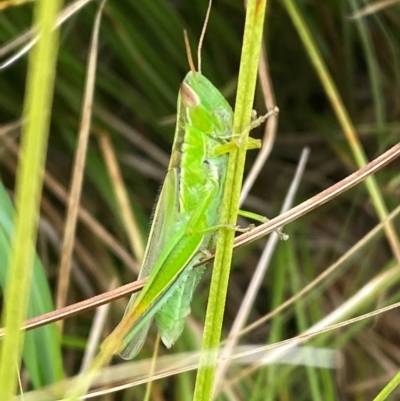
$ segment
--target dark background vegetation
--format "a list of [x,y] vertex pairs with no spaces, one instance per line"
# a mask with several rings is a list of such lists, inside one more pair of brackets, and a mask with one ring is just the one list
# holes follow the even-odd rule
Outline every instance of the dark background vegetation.
[[[135,215],[139,222],[143,238],[147,236],[151,211],[165,172],[174,133],[177,92],[188,67],[182,32],[187,28],[193,49],[197,46],[206,10],[206,0],[108,0],[102,19],[92,125],[93,131],[87,156],[85,180],[81,203],[129,250],[129,245],[98,141],[99,131],[109,135],[115,149]],[[304,146],[310,147],[311,154],[295,203],[299,203],[333,184],[357,169],[352,153],[307,53],[282,3],[270,0],[266,20],[265,45],[277,105],[280,110],[278,131],[273,150],[252,190],[246,208],[273,218],[278,213]],[[364,2],[354,0],[310,1],[296,2],[335,82],[369,160],[373,159],[398,141],[400,109],[400,4],[395,4],[358,19],[350,18],[353,12],[367,6]],[[339,400],[370,400],[390,379],[400,364],[400,316],[396,309],[374,320],[370,319],[317,337],[311,345],[338,350],[343,361],[334,370],[277,365],[257,369],[233,385],[234,399]],[[265,314],[298,291],[343,255],[379,222],[365,186],[359,185],[333,201],[286,227],[290,240],[279,245],[251,314],[251,321]],[[61,185],[68,188],[79,126],[90,40],[97,3],[92,1],[62,26],[46,168]],[[242,343],[270,343],[292,337],[319,321],[357,293],[365,284],[396,263],[385,237],[381,235],[337,269],[333,275],[289,308],[245,338]],[[243,3],[236,0],[215,0],[202,51],[203,72],[234,106],[244,21]],[[78,224],[76,239],[79,248],[74,255],[74,266],[68,304],[108,290],[112,277],[124,284],[135,279],[134,273],[83,224]],[[65,213],[65,200],[58,199],[49,185],[44,188],[38,248],[55,299],[60,244]],[[0,128],[19,120],[22,112],[27,65],[25,56],[0,73]],[[226,311],[226,331],[232,323],[265,240],[235,251],[233,270]],[[65,321],[63,342],[65,372],[69,375],[76,373],[93,316],[87,313]],[[0,44],[4,45],[31,27],[32,4],[4,9],[0,15]],[[394,162],[375,176],[388,209],[393,210],[399,203],[398,162]],[[371,294],[369,301],[358,303],[351,316],[358,315],[399,300],[398,283],[394,281]],[[3,134],[0,138],[0,172],[2,182],[13,197],[16,157],[2,142]],[[178,385],[193,385],[194,375],[188,375],[187,382],[174,378],[157,382],[159,399],[184,399]],[[195,297],[190,325],[202,325],[209,280],[207,272]],[[188,329],[170,353],[199,348],[198,338]],[[119,321],[126,303],[124,299],[113,304],[105,333]],[[265,112],[262,94],[258,91],[254,107],[260,115]],[[17,127],[4,135],[18,143],[19,131]],[[145,351],[150,356],[155,337],[153,329]],[[135,387],[128,399],[141,399]],[[262,128],[257,128],[251,135],[262,138]],[[249,153],[248,170],[256,155],[254,151]]]

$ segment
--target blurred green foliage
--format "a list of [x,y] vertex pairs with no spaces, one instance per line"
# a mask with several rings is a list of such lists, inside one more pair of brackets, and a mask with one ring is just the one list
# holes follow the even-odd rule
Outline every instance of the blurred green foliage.
[[[182,29],[188,29],[193,51],[197,48],[206,8],[207,0],[108,0],[102,20],[92,131],[102,130],[111,136],[143,235],[147,235],[152,206],[165,171],[174,131],[177,91],[188,68]],[[265,45],[277,105],[280,109],[278,133],[272,154],[256,183],[246,207],[271,217],[277,213],[290,181],[303,146],[311,147],[311,158],[297,198],[298,204],[356,169],[351,152],[297,33],[280,1],[270,1],[266,20]],[[297,4],[336,83],[368,157],[372,159],[398,141],[400,105],[399,31],[400,5],[393,5],[357,19],[349,18],[366,4],[358,0],[323,1],[301,1]],[[378,223],[364,188],[360,186],[293,224],[290,229],[290,244],[279,244],[272,266],[273,275],[267,277],[251,316],[252,320],[264,314],[314,278]],[[346,345],[345,360],[352,359],[337,378],[336,372],[306,368],[259,370],[237,383],[236,391],[243,398],[254,400],[276,399],[317,400],[322,391],[325,399],[370,399],[378,390],[367,381],[386,373],[386,365],[368,352],[368,341],[373,341],[381,354],[397,367],[399,362],[388,350],[395,345],[399,329],[388,316],[383,316],[378,325],[365,332],[365,325],[355,326],[345,336],[329,337],[323,345],[332,348]],[[97,3],[92,1],[63,23],[46,168],[64,187],[68,186],[79,127],[90,40]],[[262,328],[246,337],[249,342],[277,341],[293,336],[322,317],[353,294],[393,260],[385,239],[379,239],[357,256],[328,288],[311,293],[304,305],[288,310],[269,326]],[[202,51],[203,72],[223,93],[234,107],[244,19],[243,3],[233,0],[215,0]],[[77,242],[93,260],[95,270],[80,251],[75,257],[80,271],[75,273],[69,301],[73,302],[105,290],[111,278],[117,276],[124,284],[135,277],[84,225],[78,225]],[[128,249],[128,245],[103,158],[94,134],[88,152],[82,204]],[[0,128],[21,118],[28,59],[24,56],[0,72]],[[259,255],[258,248],[254,246],[236,251],[226,319],[229,328]],[[32,4],[5,9],[0,15],[0,44],[4,46],[31,26]],[[60,239],[65,206],[48,186],[44,189],[43,218],[51,224]],[[389,209],[398,206],[398,161],[378,174],[377,178]],[[38,237],[47,243],[40,257],[45,258],[49,285],[54,289],[59,258],[57,241],[49,241],[43,230]],[[0,134],[0,177],[6,187],[13,191],[16,158],[2,143]],[[87,314],[67,321],[64,340],[71,345],[71,337],[86,338],[91,321]],[[202,323],[208,282],[205,278],[193,308],[195,317]],[[176,389],[163,382],[161,387],[166,399],[177,399],[176,394],[187,390],[194,383],[181,379],[182,388]],[[72,376],[81,356],[80,349],[69,349],[65,368]],[[110,326],[114,326],[121,316],[125,303],[119,302],[112,316]],[[265,111],[260,91],[253,106],[260,114]],[[190,332],[180,343],[194,346]],[[5,134],[18,140],[18,128]],[[0,52],[2,62],[13,53]],[[252,134],[261,138],[262,127]],[[249,152],[249,167],[255,155]],[[271,385],[267,397],[263,391]]]

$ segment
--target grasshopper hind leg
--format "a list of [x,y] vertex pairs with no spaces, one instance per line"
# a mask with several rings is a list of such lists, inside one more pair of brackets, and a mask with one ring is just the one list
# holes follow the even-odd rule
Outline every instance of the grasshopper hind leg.
[[194,268],[193,267],[203,256],[202,252],[199,252],[198,256],[193,259],[188,267],[190,270],[185,280],[180,284],[176,290],[168,299],[161,309],[155,316],[156,323],[162,340],[165,346],[169,348],[173,345],[180,336],[184,328],[186,318],[190,313],[191,310],[190,305],[195,290],[205,270],[205,265]]

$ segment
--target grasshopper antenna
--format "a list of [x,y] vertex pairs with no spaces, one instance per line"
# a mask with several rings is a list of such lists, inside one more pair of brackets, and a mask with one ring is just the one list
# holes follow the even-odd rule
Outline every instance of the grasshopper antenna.
[[199,41],[197,54],[198,60],[198,71],[201,72],[201,51],[204,38],[211,10],[212,2],[212,0],[209,0],[208,6],[201,34]]
[[196,73],[196,69],[194,64],[190,46],[188,35],[186,30],[184,30],[184,38],[187,56],[190,69],[194,76]]

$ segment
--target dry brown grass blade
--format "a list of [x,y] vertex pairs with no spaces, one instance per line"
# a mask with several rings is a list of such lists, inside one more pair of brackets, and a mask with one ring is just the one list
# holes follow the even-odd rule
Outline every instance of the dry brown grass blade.
[[10,7],[23,5],[24,4],[35,1],[36,0],[4,0],[0,2],[0,10],[2,10]]
[[[127,266],[138,274],[140,266],[132,257],[129,253],[105,227],[99,223],[87,209],[81,205],[79,207],[78,214],[80,221],[87,226],[89,230],[101,240],[113,253],[116,256]],[[54,176],[47,171],[45,171],[44,182],[46,188],[60,201],[65,204],[68,198],[68,192],[59,182]],[[2,137],[3,133],[0,129],[0,136],[3,142],[10,151],[17,157],[19,153],[19,149],[15,142],[6,136]],[[15,124],[9,126],[16,129],[19,126]],[[15,171],[15,167],[11,169],[10,165],[10,170]],[[3,160],[3,164],[7,161]]]
[[[56,302],[57,309],[63,307],[66,301],[70,279],[71,258],[74,244],[76,226],[81,195],[90,130],[95,82],[95,75],[97,62],[98,42],[98,37],[100,26],[101,16],[104,3],[101,3],[94,24],[87,71],[87,78],[82,109],[82,117],[78,141],[69,199],[67,211],[66,223],[61,254]],[[60,324],[60,331],[62,331],[62,324]]]
[[[323,271],[320,275],[315,278],[294,295],[286,300],[281,304],[270,312],[252,323],[242,330],[238,335],[242,336],[252,331],[283,311],[300,299],[328,278],[335,271],[355,254],[359,252],[376,236],[377,236],[384,226],[384,222],[381,222],[369,232],[337,260]],[[388,217],[388,220],[392,220],[400,214],[400,206],[392,211]]]
[[400,142],[387,151],[352,174],[306,201],[293,208],[287,212],[259,226],[250,232],[244,234],[237,238],[235,242],[235,246],[240,246],[260,238],[269,233],[276,230],[280,227],[291,222],[317,208],[345,192],[382,168],[400,156]]
[[[105,304],[98,308],[97,308],[90,331],[81,364],[80,371],[82,373],[89,368],[97,352],[99,344],[101,341],[104,326],[109,314],[109,310],[110,304]],[[117,284],[117,280],[113,279],[109,285],[109,290],[114,290]]]
[[[363,181],[368,176],[376,172],[400,156],[400,142],[377,158],[349,176],[285,213],[265,223],[248,233],[243,234],[235,239],[235,248],[260,238],[269,233],[276,230],[281,226],[293,221],[341,194]],[[22,329],[28,330],[48,324],[56,321],[74,316],[138,291],[145,285],[147,278],[136,281],[113,290],[83,301],[35,318],[28,320]],[[212,256],[200,262],[204,264],[214,257]],[[0,337],[4,335],[3,328],[0,332]]]
[[[124,138],[139,149],[152,160],[164,168],[169,164],[169,155],[148,138],[116,115],[104,108],[98,105],[96,105],[94,109],[95,115],[99,120],[104,122]],[[164,179],[165,174],[163,174]]]
[[[274,114],[266,121],[262,143],[262,147],[257,155],[255,162],[253,164],[249,173],[246,177],[242,188],[240,202],[242,204],[246,198],[272,150],[275,140],[278,122],[278,114]],[[264,99],[264,103],[267,111],[271,110],[276,106],[275,102],[274,95],[264,48],[262,48],[261,51],[259,63],[259,70],[258,74],[261,88]]]
[[[191,351],[159,356],[157,359],[154,373],[149,374],[153,361],[150,359],[144,359],[126,362],[110,366],[103,368],[92,384],[92,390],[81,399],[101,399],[107,394],[113,394],[122,390],[145,384],[150,383],[154,386],[159,379],[174,376],[186,372],[198,369],[200,353],[199,351]],[[74,377],[44,388],[25,394],[26,401],[47,401],[54,400],[57,394],[63,393],[65,388],[70,388],[76,379],[76,377]],[[230,358],[234,363],[246,366],[252,360],[263,360],[268,356],[266,352],[262,350],[264,348],[257,345],[251,346],[238,346],[234,351],[234,355]],[[337,365],[336,351],[330,351],[333,356],[331,368]],[[166,400],[163,397],[157,398],[153,391],[151,400]],[[214,351],[209,351],[209,355],[214,354]],[[220,356],[218,361],[221,362]]]
[[109,137],[105,132],[101,132],[99,138],[99,142],[102,153],[105,160],[108,171],[120,209],[120,215],[131,245],[131,250],[139,261],[143,260],[145,246],[143,242],[142,237],[135,218],[133,214],[128,195],[118,163],[116,155],[111,141]]
[[355,12],[349,17],[352,19],[356,19],[365,17],[369,15],[377,13],[386,8],[396,4],[400,2],[400,0],[386,0],[382,1],[378,1],[374,3],[365,6],[356,12]]
[[[28,52],[37,42],[38,38],[36,34],[36,29],[32,28],[23,33],[8,43],[0,47],[0,57],[5,55],[24,43],[28,42],[25,46],[12,56],[4,62],[0,64],[0,69],[8,66]],[[56,22],[55,27],[59,27],[72,16],[92,0],[77,0],[77,1],[65,7],[59,15]]]
[[[29,330],[75,316],[103,305],[138,291],[142,289],[148,278],[144,278],[115,289],[85,300],[45,314],[36,317],[28,320],[21,329],[24,330]],[[3,327],[0,331],[0,338],[4,336],[5,329]]]
[[[292,338],[275,343],[262,346],[257,349],[257,352],[271,350],[275,350],[268,355],[267,360],[262,361],[265,363],[272,363],[278,359],[295,346],[303,343],[321,334],[347,326],[381,314],[394,309],[400,307],[400,302],[395,303],[361,315],[342,321],[338,321],[341,316],[347,315],[354,308],[354,304],[357,304],[356,298],[367,298],[372,299],[375,288],[380,288],[382,283],[392,281],[398,280],[399,274],[399,266],[397,265],[373,278],[370,282],[363,286],[357,293],[328,315],[302,333]],[[257,361],[255,363],[242,370],[231,380],[223,385],[226,388],[257,370],[261,366]],[[234,357],[240,357],[240,354]],[[251,355],[251,352],[246,354]]]

